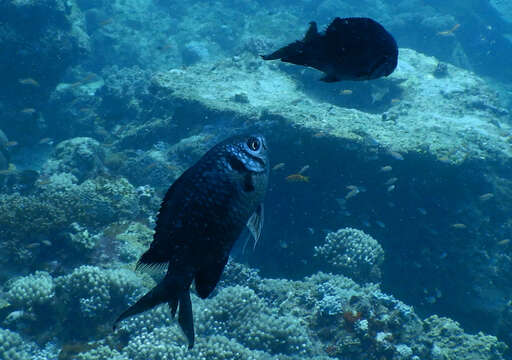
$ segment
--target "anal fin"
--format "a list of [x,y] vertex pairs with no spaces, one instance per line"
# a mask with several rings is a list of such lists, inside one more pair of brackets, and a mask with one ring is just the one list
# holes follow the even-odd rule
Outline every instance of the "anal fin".
[[195,280],[195,284],[196,290],[200,298],[205,298],[209,296],[216,286],[222,274],[224,268],[228,260],[229,255],[225,257],[225,258],[211,265],[205,267],[199,270],[196,275]]

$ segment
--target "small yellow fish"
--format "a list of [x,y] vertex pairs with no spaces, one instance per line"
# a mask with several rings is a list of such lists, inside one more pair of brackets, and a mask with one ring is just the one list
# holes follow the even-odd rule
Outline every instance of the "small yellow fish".
[[36,113],[36,110],[33,108],[25,108],[21,110],[21,113],[29,115]]
[[45,138],[40,139],[38,143],[41,144],[49,144],[53,142],[53,139],[49,137],[45,137]]
[[94,73],[90,72],[92,73],[88,73],[86,77],[80,80],[79,82],[83,84],[90,82],[97,79],[98,77],[98,75]]
[[39,87],[40,85],[37,81],[32,78],[22,78],[24,79],[19,79],[18,82],[23,85],[28,85],[36,87]]
[[285,164],[286,163],[280,162],[282,163],[279,163],[272,167],[272,170],[275,171],[279,170],[283,168],[284,168]]
[[352,90],[348,89],[342,89],[344,90],[340,90],[339,94],[342,95],[350,95],[354,92]]
[[82,82],[78,81],[70,84],[69,85],[70,88],[75,88],[82,85]]
[[509,239],[504,239],[502,240],[498,242],[497,241],[497,245],[501,246],[505,246],[509,244],[510,244],[511,240]]
[[347,200],[351,198],[356,196],[360,192],[358,188],[354,189],[348,192],[345,196],[345,200]]
[[391,156],[392,157],[396,160],[404,160],[404,157],[399,152],[393,151],[389,151],[389,153]]
[[155,168],[158,164],[157,162],[153,162],[151,163],[144,168],[145,173],[146,172]]
[[451,29],[443,31],[438,32],[437,35],[444,36],[453,36],[454,32],[460,27],[460,24],[455,24]]
[[299,171],[298,174],[302,174],[310,168],[310,166],[308,165],[303,166]]
[[110,24],[114,22],[113,18],[110,18],[106,19],[98,23],[98,28],[100,28]]
[[457,229],[465,229],[468,227],[465,224],[461,223],[455,223],[451,225],[452,228]]
[[16,166],[14,164],[10,163],[8,166],[8,168],[3,170],[0,170],[0,175],[8,175],[14,173],[16,170]]
[[489,200],[494,197],[494,194],[492,193],[487,193],[479,196],[479,200],[483,202]]
[[388,185],[393,185],[398,179],[397,177],[393,177],[389,179],[385,182],[385,185],[390,186]]
[[18,142],[16,141],[8,141],[3,144],[5,148],[6,147],[13,147],[18,145]]
[[301,182],[305,183],[309,182],[309,177],[305,176],[301,174],[292,174],[288,176],[284,179],[288,182]]
[[313,137],[318,138],[322,138],[328,136],[328,134],[326,132],[320,131],[318,133],[317,131],[314,135],[313,133]]
[[380,168],[381,173],[382,172],[388,172],[392,171],[392,167],[389,165],[387,165]]

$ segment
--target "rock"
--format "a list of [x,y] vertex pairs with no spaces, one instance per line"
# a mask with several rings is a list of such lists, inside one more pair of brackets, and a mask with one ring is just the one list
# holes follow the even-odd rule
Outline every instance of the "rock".
[[80,182],[86,179],[94,177],[105,171],[103,163],[105,156],[103,147],[95,139],[84,137],[79,137],[63,141],[56,146],[54,157],[47,162],[45,166],[45,171],[50,173],[59,172],[67,172],[72,174],[77,177]]

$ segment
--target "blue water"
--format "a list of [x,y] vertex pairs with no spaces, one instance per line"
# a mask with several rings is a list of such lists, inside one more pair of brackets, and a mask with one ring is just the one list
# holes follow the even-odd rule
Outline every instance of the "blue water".
[[[282,1],[44,0],[0,2],[0,350],[2,359],[512,359],[512,121],[510,110],[512,102],[512,6],[505,1],[489,0],[419,1]],[[266,198],[263,234],[255,246],[242,235],[214,293],[203,301],[191,290],[197,345],[191,350],[166,304],[124,321],[118,330],[112,331],[113,320],[163,278],[163,272],[135,272],[135,263],[151,242],[158,209],[168,187],[212,146],[231,135],[250,132],[263,133],[270,149],[270,180]],[[311,20],[323,31],[335,17],[370,17],[385,26],[399,45],[399,65],[390,77],[365,81],[320,82],[321,72],[301,66],[264,60],[259,57],[303,37]]]

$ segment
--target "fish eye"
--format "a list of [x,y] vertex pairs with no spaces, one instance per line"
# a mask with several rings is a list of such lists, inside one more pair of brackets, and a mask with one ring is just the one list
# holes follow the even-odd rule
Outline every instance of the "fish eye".
[[258,151],[260,149],[261,145],[260,140],[254,137],[250,137],[247,142],[247,146],[248,146],[250,150],[254,151]]

